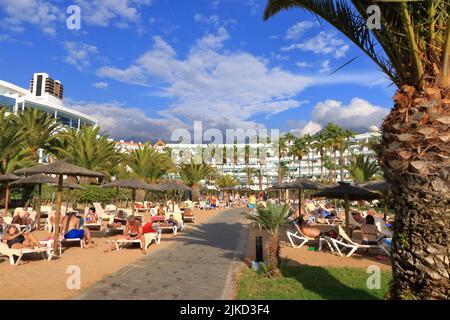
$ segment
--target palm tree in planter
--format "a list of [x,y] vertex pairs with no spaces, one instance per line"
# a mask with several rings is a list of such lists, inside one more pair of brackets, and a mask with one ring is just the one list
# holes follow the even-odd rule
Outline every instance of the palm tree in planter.
[[[294,8],[304,9],[334,26],[371,58],[398,88],[394,98],[394,106],[382,125],[382,140],[378,152],[380,164],[395,196],[394,201],[395,216],[394,235],[392,243],[393,277],[390,296],[395,299],[449,299],[450,283],[448,252],[450,229],[450,49],[450,2],[446,0],[420,1],[396,1],[384,2],[373,0],[269,0],[263,18],[268,19],[283,10]],[[372,11],[368,7],[379,8],[380,28],[366,28],[366,21],[373,21]]]
[[353,154],[350,159],[350,163],[347,167],[348,173],[349,171],[350,176],[354,182],[359,183],[367,182],[374,179],[380,172],[380,169],[376,160],[369,155],[359,154]]
[[280,243],[279,234],[283,226],[289,223],[289,217],[293,214],[287,204],[273,204],[267,201],[267,207],[259,206],[256,211],[251,212],[247,214],[247,218],[262,226],[264,228],[270,233],[270,242],[267,253],[268,271],[267,273],[268,277],[275,277],[280,275]]

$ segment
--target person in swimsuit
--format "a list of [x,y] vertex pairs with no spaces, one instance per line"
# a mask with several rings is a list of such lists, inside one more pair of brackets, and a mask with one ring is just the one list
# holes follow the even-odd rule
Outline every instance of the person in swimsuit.
[[25,231],[20,231],[15,224],[7,226],[5,234],[2,241],[7,244],[10,249],[16,249],[42,247],[38,240],[31,234]]
[[172,226],[177,226],[178,224],[177,220],[175,218],[174,220],[174,215],[172,214],[170,215],[168,220],[166,220],[166,223]]
[[95,207],[90,207],[88,213],[85,214],[84,219],[87,224],[93,224],[97,223],[98,219],[98,216],[97,216]]
[[80,229],[80,219],[76,216],[77,212],[71,212],[66,214],[61,223],[62,229],[61,227],[61,232],[65,239],[84,239],[87,248],[93,247],[93,243],[89,229],[86,228]]
[[[143,252],[141,253],[146,254],[145,242],[144,233],[141,221],[137,220],[135,216],[131,216],[127,218],[127,222],[125,227],[124,234],[117,237],[116,239],[123,239],[132,240],[139,239],[141,242],[142,246],[140,247],[144,248],[140,250]],[[115,249],[115,242],[113,241],[110,246],[107,247],[104,251],[105,253],[110,252]]]

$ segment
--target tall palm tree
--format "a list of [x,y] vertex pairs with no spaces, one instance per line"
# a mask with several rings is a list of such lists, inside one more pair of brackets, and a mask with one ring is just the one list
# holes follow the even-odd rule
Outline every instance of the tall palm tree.
[[302,136],[305,144],[306,154],[307,152],[307,158],[308,174],[309,178],[312,178],[312,174],[311,170],[312,166],[311,164],[310,155],[312,148],[313,139],[311,135],[310,134],[306,134]]
[[24,142],[26,147],[30,148],[33,159],[36,163],[39,157],[38,150],[42,149],[48,152],[52,152],[57,144],[62,126],[60,122],[56,121],[53,116],[37,109],[27,109],[22,113],[16,114],[13,118],[17,128],[25,134],[25,140]]
[[288,169],[285,163],[284,162],[280,162],[278,165],[278,184],[279,184],[283,183],[283,179],[287,176],[287,173]]
[[283,226],[289,223],[289,218],[292,214],[287,204],[273,204],[269,201],[266,208],[261,206],[257,208],[256,212],[250,212],[247,216],[250,220],[254,221],[269,231],[271,236],[267,254],[268,260],[268,270],[267,275],[270,277],[275,277],[280,275],[280,245],[279,234]]
[[[450,199],[449,194],[450,160],[450,116],[449,112],[450,84],[450,2],[445,0],[417,1],[335,0],[269,0],[263,17],[267,19],[283,10],[295,8],[305,9],[334,26],[371,58],[398,88],[394,98],[394,106],[382,125],[382,140],[379,152],[379,161],[394,194],[395,222],[392,246],[393,258],[393,280],[390,293],[392,298],[403,299],[448,299],[450,278],[448,271],[448,240],[450,225]],[[366,9],[375,4],[381,13],[381,28],[367,28],[366,24],[372,11]]]
[[291,159],[292,155],[290,151],[292,146],[292,141],[294,141],[296,137],[292,132],[289,132],[284,135],[284,138],[287,143],[287,154],[289,158],[288,167],[289,168],[288,173],[288,181],[292,180],[291,179],[291,174],[290,170],[291,164]]
[[336,149],[339,153],[339,163],[340,175],[341,181],[344,181],[344,169],[346,164],[345,161],[345,153],[351,145],[351,143],[350,139],[356,134],[351,130],[346,129],[341,132],[337,138],[336,143]]
[[307,155],[307,149],[305,140],[301,137],[295,139],[293,145],[291,149],[291,153],[298,161],[299,174],[299,178],[302,176],[301,167],[302,160],[305,155]]
[[182,180],[188,185],[192,187],[192,195],[193,201],[198,201],[200,189],[200,184],[199,186],[200,181],[204,179],[209,175],[215,171],[215,170],[211,165],[207,164],[197,164],[191,163],[189,164],[181,164],[178,169],[180,175]]
[[314,136],[314,140],[313,147],[315,150],[320,156],[321,170],[320,179],[323,180],[324,164],[324,158],[326,154],[326,138],[323,132],[321,131]]
[[357,183],[361,183],[366,182],[371,180],[380,173],[380,169],[378,165],[377,160],[372,158],[370,155],[358,154],[353,154],[350,159],[350,164],[346,167],[353,181]]

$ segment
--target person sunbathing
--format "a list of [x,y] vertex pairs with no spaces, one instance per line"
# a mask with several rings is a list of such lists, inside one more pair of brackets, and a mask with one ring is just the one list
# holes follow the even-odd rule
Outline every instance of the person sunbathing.
[[85,228],[80,229],[80,218],[76,217],[77,212],[68,212],[61,222],[61,226],[63,226],[61,232],[65,239],[83,239],[85,242],[87,248],[93,247],[94,243],[92,240],[91,235],[89,229]]
[[311,238],[315,238],[321,235],[321,233],[320,229],[310,226],[306,220],[305,219],[303,215],[301,215],[298,220],[299,226],[302,233],[306,236]]
[[[141,250],[143,254],[147,253],[145,246],[145,242],[144,233],[141,221],[137,220],[134,216],[131,216],[127,218],[127,222],[125,227],[124,234],[117,237],[116,240],[121,239],[134,240],[139,239],[141,243]],[[116,248],[115,243],[115,241],[113,241],[110,246],[106,247],[104,251],[105,253],[110,252]]]
[[6,229],[2,242],[6,243],[10,249],[14,249],[31,248],[42,247],[38,240],[30,233],[25,231],[26,230],[20,231],[16,225],[8,225]]
[[365,219],[364,218],[361,214],[361,213],[356,211],[352,211],[351,213],[355,221],[361,224],[365,223]]
[[170,218],[165,221],[168,225],[173,226],[177,226],[178,224],[178,222],[175,218],[174,220],[174,215],[172,214],[168,217]]
[[378,234],[378,230],[375,224],[375,220],[373,216],[372,215],[368,215],[365,219],[365,223],[363,223],[361,227],[362,237],[362,244],[365,245],[377,245],[378,243],[377,238]]
[[84,219],[85,223],[89,224],[93,224],[97,223],[98,219],[98,214],[97,216],[95,207],[90,207],[88,213],[87,212],[84,216]]
[[160,216],[165,216],[165,211],[163,203],[162,205],[161,203],[157,211],[157,215]]

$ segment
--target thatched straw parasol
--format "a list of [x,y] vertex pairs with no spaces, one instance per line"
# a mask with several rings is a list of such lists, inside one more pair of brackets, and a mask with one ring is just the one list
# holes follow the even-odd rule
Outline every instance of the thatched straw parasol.
[[42,186],[42,184],[57,184],[58,182],[59,181],[55,178],[47,175],[40,174],[36,174],[36,175],[29,176],[15,181],[10,184],[11,186],[22,185],[38,185],[38,189],[39,195],[38,200],[36,205],[37,219],[37,229],[40,230],[41,210],[40,211],[41,206]]
[[192,191],[192,188],[184,184],[183,182],[173,180],[166,183],[159,184],[158,186],[164,191],[172,191],[172,212],[174,209],[174,203],[175,193],[176,191],[183,192],[188,191]]
[[58,175],[58,185],[56,209],[55,221],[54,242],[54,248],[55,252],[57,251],[59,242],[59,228],[61,212],[62,193],[63,187],[63,175],[72,176],[77,176],[92,177],[101,178],[105,176],[101,173],[96,172],[74,165],[70,164],[63,160],[58,160],[54,162],[47,165],[45,164],[38,165],[28,168],[18,170],[14,173],[27,175],[36,174],[53,174]]
[[302,202],[303,194],[303,190],[319,190],[324,188],[324,186],[318,183],[314,182],[313,181],[301,178],[299,178],[294,181],[282,184],[280,187],[283,189],[292,190],[298,190],[299,210],[299,214],[301,214]]
[[345,208],[346,228],[346,232],[350,235],[349,214],[349,200],[372,200],[380,198],[380,194],[368,191],[368,190],[359,187],[353,186],[348,183],[343,182],[339,182],[338,186],[327,188],[313,195],[315,197],[324,197],[338,199],[345,199]]
[[116,193],[116,207],[118,210],[118,198],[119,188],[132,189],[133,193],[132,194],[133,200],[132,209],[132,213],[134,216],[135,212],[134,204],[136,196],[136,190],[160,191],[162,191],[160,187],[146,183],[138,179],[129,179],[127,180],[116,180],[110,183],[105,184],[100,186],[103,188],[116,188],[117,192]]
[[385,221],[387,217],[388,205],[388,195],[390,191],[390,185],[387,181],[383,180],[379,181],[370,181],[365,183],[359,184],[358,185],[359,187],[379,192],[383,195],[384,203],[384,219]]
[[20,179],[21,178],[17,176],[9,173],[10,174],[0,175],[0,183],[4,183],[6,184],[5,193],[5,212],[7,215],[8,210],[10,193],[10,182]]

